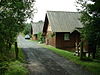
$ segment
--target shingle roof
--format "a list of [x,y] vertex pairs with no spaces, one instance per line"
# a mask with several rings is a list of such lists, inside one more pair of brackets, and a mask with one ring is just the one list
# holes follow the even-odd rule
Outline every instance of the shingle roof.
[[42,22],[33,22],[32,24],[33,34],[38,34],[38,33],[43,31],[43,29],[44,23]]
[[57,11],[47,11],[47,15],[49,22],[49,23],[51,26],[52,31],[55,32],[72,32],[77,28],[82,28],[83,26],[81,22],[79,21],[80,15],[80,13],[78,12],[71,12]]

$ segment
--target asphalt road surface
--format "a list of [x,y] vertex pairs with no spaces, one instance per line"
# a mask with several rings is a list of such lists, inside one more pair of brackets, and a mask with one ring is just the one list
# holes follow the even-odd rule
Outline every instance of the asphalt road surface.
[[93,75],[92,73],[88,72],[78,65],[75,64],[58,55],[47,49],[40,46],[40,44],[39,46],[37,42],[34,42],[29,40],[25,40],[23,36],[21,35],[19,35],[18,38],[18,46],[22,48],[24,53],[26,57],[27,67],[30,73],[29,75]]

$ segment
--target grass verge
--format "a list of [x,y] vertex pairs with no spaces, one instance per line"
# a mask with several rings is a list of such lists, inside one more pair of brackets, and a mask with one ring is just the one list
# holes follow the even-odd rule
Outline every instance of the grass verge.
[[6,75],[27,75],[28,74],[28,70],[24,67],[23,63],[22,63],[19,61],[12,61],[8,63],[8,69],[5,74]]
[[19,57],[18,60],[16,60],[15,55],[15,49],[13,45],[10,51],[5,58],[6,60],[3,59],[1,63],[0,61],[0,75],[27,75],[28,73],[28,71],[24,65],[24,64],[25,60],[24,62],[25,58],[25,57],[21,48],[19,48],[19,55],[18,53]]
[[60,49],[54,48],[56,47],[49,46],[42,44],[41,45],[42,47],[47,48],[52,51],[61,56],[62,56],[67,59],[73,62],[82,66],[83,67],[85,67],[83,68],[97,75],[100,75],[100,62],[96,62],[95,60],[91,61],[85,61],[79,60],[81,59],[77,56],[74,56],[73,52],[71,52]]
[[25,56],[22,50],[22,48],[19,48],[19,61],[24,62],[25,62]]

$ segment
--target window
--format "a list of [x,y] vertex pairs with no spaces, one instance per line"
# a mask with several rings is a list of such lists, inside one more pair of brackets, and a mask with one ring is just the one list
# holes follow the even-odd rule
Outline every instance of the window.
[[67,33],[65,34],[64,35],[64,40],[69,40],[69,34]]

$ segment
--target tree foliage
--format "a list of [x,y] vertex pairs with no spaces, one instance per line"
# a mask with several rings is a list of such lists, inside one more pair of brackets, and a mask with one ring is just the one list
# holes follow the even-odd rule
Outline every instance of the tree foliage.
[[18,34],[18,33],[22,31],[24,27],[24,23],[26,19],[27,18],[31,16],[31,15],[30,13],[34,10],[32,9],[34,0],[0,0],[0,53],[1,57],[4,53],[4,55],[10,54],[8,53],[10,49],[9,49],[13,43],[14,41],[15,43],[16,37]]
[[82,35],[84,39],[88,41],[89,47],[91,47],[92,50],[94,54],[93,53],[93,58],[95,58],[95,56],[96,50],[100,48],[100,0],[77,0],[77,4],[79,4],[81,8],[81,9],[78,10],[82,13],[80,14],[82,14],[80,19],[84,26],[82,31]]
[[23,33],[26,35],[27,34],[31,35],[31,26],[33,26],[29,23],[25,24],[25,25]]

